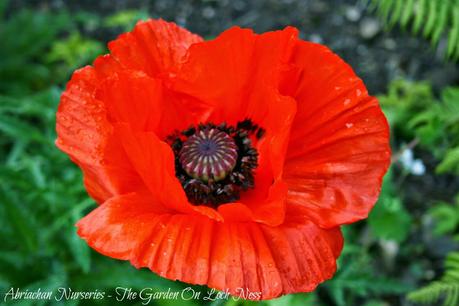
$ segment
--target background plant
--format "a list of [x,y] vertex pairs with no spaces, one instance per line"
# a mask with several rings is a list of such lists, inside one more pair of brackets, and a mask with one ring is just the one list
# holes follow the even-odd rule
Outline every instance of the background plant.
[[422,36],[430,40],[433,47],[436,47],[442,38],[446,38],[446,56],[451,59],[457,60],[459,57],[459,1],[455,0],[408,0],[404,1],[394,0],[370,0],[371,6],[376,9],[377,13],[388,27],[392,27],[397,24],[406,30],[410,29],[414,34]]

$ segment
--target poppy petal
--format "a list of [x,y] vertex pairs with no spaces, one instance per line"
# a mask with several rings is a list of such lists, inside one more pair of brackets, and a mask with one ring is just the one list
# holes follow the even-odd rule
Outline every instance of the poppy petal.
[[334,274],[336,270],[336,260],[340,255],[343,245],[343,239],[339,227],[328,229],[322,229],[310,221],[304,221],[300,223],[288,223],[276,228],[277,227],[262,226],[263,233],[272,253],[278,271],[281,277],[282,289],[283,294],[299,292],[308,292],[312,291],[322,282],[331,278]]
[[109,119],[112,123],[123,122],[128,123],[132,129],[140,131],[153,131],[159,138],[164,139],[172,133],[176,131],[185,129],[202,121],[206,112],[206,106],[201,104],[197,101],[190,101],[190,98],[184,98],[165,87],[161,79],[152,78],[140,71],[125,70],[117,72],[106,79],[99,94],[99,99],[105,102],[109,115]]
[[88,66],[75,72],[62,95],[56,117],[56,128],[58,136],[55,144],[70,156],[72,160],[82,168],[84,175],[84,180],[87,191],[96,201],[100,203],[115,195],[145,188],[138,175],[133,171],[129,161],[126,157],[117,139],[113,137],[112,127],[106,119],[106,111],[103,103],[94,97],[100,80],[98,75],[94,68]]
[[225,122],[232,125],[248,117],[257,123],[262,122],[265,109],[264,105],[265,101],[251,97],[252,94],[256,94],[258,89],[265,86],[277,88],[281,73],[285,66],[297,39],[298,31],[293,28],[289,27],[282,31],[269,32],[259,35],[255,34],[250,30],[234,27],[224,32],[215,39],[192,45],[189,50],[187,59],[181,68],[173,82],[172,86],[176,91],[185,93],[208,103],[213,109],[208,120],[216,123]]
[[161,19],[157,20],[151,20],[145,21],[141,21],[134,27],[133,31],[121,35],[115,40],[109,43],[109,48],[113,57],[124,67],[129,69],[143,71],[150,76],[155,77],[162,75],[166,77],[173,74],[179,67],[190,45],[201,42],[202,38],[176,25],[175,23],[167,22]]
[[[281,224],[284,218],[285,204],[285,200],[287,191],[286,184],[281,180],[285,153],[288,143],[290,128],[296,109],[296,103],[292,98],[283,96],[271,89],[265,88],[259,90],[257,99],[263,100],[265,109],[264,118],[260,124],[266,127],[266,132],[262,139],[257,142],[256,147],[259,154],[258,162],[258,166],[255,172],[255,188],[242,194],[240,201],[251,210],[252,220],[273,226]],[[228,207],[222,208],[226,211],[225,216],[232,220],[239,220],[244,214],[237,213],[230,217]],[[233,205],[233,203],[227,205]]]
[[132,130],[128,124],[119,124],[115,125],[115,132],[119,137],[130,160],[136,170],[142,178],[151,193],[157,200],[158,204],[175,212],[186,213],[199,213],[216,220],[222,220],[221,216],[218,212],[211,208],[206,206],[195,206],[189,203],[182,187],[175,175],[174,160],[174,155],[170,146],[161,140],[152,132],[142,132]]
[[160,102],[164,99],[162,82],[160,80],[147,77],[144,72],[124,70],[115,74],[106,79],[98,95],[99,99],[105,102],[108,112],[109,120],[113,123],[121,122],[129,124],[132,129],[142,131],[157,131],[159,126],[162,115],[162,106]]
[[160,205],[156,205],[153,198],[135,193],[116,196],[103,203],[97,208],[76,223],[78,235],[84,238],[91,247],[105,255],[120,259],[129,259],[132,249],[147,239],[151,235],[151,231],[155,224],[153,221],[160,214],[165,212]]
[[113,198],[97,208],[78,223],[78,233],[92,247],[103,254],[119,259],[130,260],[135,267],[146,267],[166,278],[197,284],[204,284],[220,290],[228,290],[231,294],[249,299],[269,299],[287,293],[313,290],[318,284],[331,277],[336,269],[336,260],[342,248],[342,236],[339,228],[324,230],[309,221],[291,221],[279,227],[273,227],[247,222],[242,223],[230,222],[221,223],[202,216],[190,218],[182,214],[175,215],[156,213],[148,199],[135,194]]
[[[278,196],[276,201],[267,198],[271,194],[279,194],[270,190],[281,178],[290,127],[296,112],[296,101],[290,97],[281,95],[278,90],[278,84],[283,71],[288,68],[288,60],[296,43],[298,33],[296,29],[290,27],[283,30],[258,35],[249,30],[235,27],[221,34],[214,40],[195,44],[190,47],[187,59],[171,85],[172,90],[186,94],[206,103],[211,110],[206,121],[217,123],[225,122],[231,125],[248,118],[266,130],[265,135],[256,145],[259,156],[258,166],[255,172],[255,180],[256,188],[243,194],[240,202],[251,208],[254,220],[272,225],[282,224],[285,206],[285,196]],[[233,215],[239,210],[224,207],[225,215],[232,220],[251,215],[247,212]],[[271,207],[280,214],[264,214],[260,207],[265,205],[268,200]]]
[[282,89],[284,93],[293,96],[297,101],[298,109],[292,128],[284,171],[284,179],[289,186],[288,205],[298,205],[316,224],[328,228],[366,218],[377,199],[380,189],[382,178],[390,163],[389,130],[387,122],[376,99],[369,96],[363,83],[346,63],[324,46],[306,42],[299,42],[292,61],[298,68],[296,79],[291,77],[283,81],[289,85]]

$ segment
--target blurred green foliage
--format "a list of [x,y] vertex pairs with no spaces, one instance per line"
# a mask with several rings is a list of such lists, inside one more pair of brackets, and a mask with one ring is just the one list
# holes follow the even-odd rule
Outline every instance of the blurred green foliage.
[[438,236],[457,233],[454,237],[455,240],[459,241],[459,229],[458,231],[459,223],[459,194],[455,197],[455,201],[453,204],[442,202],[437,203],[429,210],[429,214],[434,218],[435,222],[435,226],[433,230],[433,233]]
[[357,231],[352,227],[347,227],[344,232],[346,241],[342,254],[338,261],[339,269],[335,276],[329,281],[324,284],[325,287],[334,303],[339,306],[356,305],[363,299],[367,300],[367,303],[377,303],[376,297],[383,296],[387,294],[401,294],[407,292],[411,287],[395,279],[381,273],[375,269],[375,258],[372,258],[369,249],[355,243]]
[[459,175],[459,87],[453,87],[446,88],[441,92],[440,99],[435,99],[431,85],[425,82],[414,83],[409,81],[401,80],[396,80],[390,86],[387,95],[379,97],[384,111],[388,117],[393,131],[404,139],[417,139],[422,147],[430,151],[440,162],[436,168],[437,173],[444,173],[448,172]]
[[62,63],[66,72],[67,72],[69,67],[78,67],[85,63],[89,62],[104,51],[104,48],[100,42],[89,39],[84,39],[79,32],[73,32],[70,36],[65,39],[56,41],[53,43],[47,57],[47,62],[51,64],[56,63]]
[[[435,158],[436,162],[435,170],[436,174],[451,173],[459,177],[459,87],[449,87],[442,90],[439,99],[436,98],[430,84],[426,82],[412,82],[404,80],[398,80],[389,85],[388,94],[380,97],[379,99],[384,111],[388,117],[393,134],[393,140],[400,142],[396,146],[411,139],[410,143],[412,147],[417,145]],[[443,305],[448,306],[458,305],[459,299],[459,252],[450,252],[446,258],[446,271],[440,280],[432,282],[422,288],[412,292],[407,296],[410,301],[427,304],[443,301]],[[432,218],[434,222],[431,232],[434,237],[448,236],[457,241],[459,236],[459,192],[451,203],[429,199],[434,205],[423,213]],[[394,186],[389,172],[385,179],[385,183],[378,204],[369,217],[370,227],[373,218],[386,201],[396,201],[399,212],[397,218],[410,218],[406,210],[401,213],[400,206],[403,197],[401,192],[396,192],[391,188],[391,193],[387,193],[388,186]],[[378,223],[387,222],[379,232],[373,227],[375,233],[383,238],[386,234],[383,229],[389,227],[391,222],[396,229],[395,232],[406,237],[406,227],[396,220],[391,220],[379,215],[385,221],[379,220]],[[402,153],[393,155],[396,163],[399,159]],[[412,148],[402,146],[402,150],[411,150]],[[391,238],[396,240],[397,236]]]
[[[55,148],[55,113],[61,92],[74,68],[88,64],[99,54],[106,52],[104,43],[86,34],[100,30],[113,28],[120,32],[130,29],[136,21],[147,16],[146,12],[137,10],[122,11],[110,16],[102,17],[88,12],[38,11],[22,10],[6,17],[4,8],[7,1],[1,1],[0,9],[0,129],[0,234],[3,239],[0,248],[0,292],[6,292],[10,288],[51,290],[60,287],[91,291],[96,289],[111,292],[119,285],[139,290],[150,286],[158,290],[178,290],[188,285],[165,280],[146,270],[137,270],[127,263],[110,259],[91,250],[75,233],[74,223],[96,205],[87,195],[83,187],[81,172],[67,157]],[[387,94],[378,97],[391,125],[394,156],[393,166],[385,178],[380,198],[367,220],[344,228],[346,244],[338,263],[339,269],[335,276],[312,293],[291,295],[260,303],[272,306],[363,305],[367,306],[408,305],[404,294],[413,291],[407,298],[415,302],[432,302],[442,300],[452,305],[457,299],[457,253],[449,252],[451,247],[441,254],[446,258],[446,271],[441,279],[442,267],[437,267],[429,255],[429,247],[422,238],[424,234],[447,240],[454,249],[453,238],[459,236],[459,196],[439,199],[426,193],[422,193],[422,203],[415,203],[407,190],[419,181],[412,181],[416,175],[423,179],[432,181],[447,173],[452,180],[459,176],[459,87],[446,88],[438,95],[434,93],[429,83],[398,80],[390,84]],[[423,175],[416,174],[402,157],[408,151],[434,163]],[[236,305],[252,305],[256,303],[245,301],[220,301],[213,302],[195,301],[187,304]],[[74,302],[68,304],[101,305],[112,305],[112,300]],[[183,301],[159,300],[151,303],[159,305],[183,305]],[[434,270],[436,279],[430,285],[427,270]],[[38,305],[47,303],[24,301],[21,305]],[[424,226],[423,219],[432,220],[432,226]],[[413,290],[423,285],[427,286],[419,291]],[[142,301],[136,300],[130,303],[140,305]],[[201,287],[193,287],[197,290],[206,290]]]
[[457,306],[459,303],[459,252],[451,252],[447,257],[445,261],[445,268],[446,270],[443,276],[440,280],[432,282],[428,285],[409,294],[407,299],[424,304],[431,304],[443,299],[443,306]]
[[121,11],[112,15],[104,19],[104,25],[108,27],[119,27],[126,31],[130,30],[139,20],[145,20],[149,17],[147,12],[142,10],[124,10],[126,11]]
[[372,211],[368,219],[369,226],[374,235],[382,239],[393,240],[399,243],[403,242],[407,237],[411,228],[411,224],[412,218],[404,206],[401,199],[396,192],[393,182],[393,176],[391,170],[385,176],[379,202]]
[[445,37],[447,41],[446,57],[455,60],[459,59],[459,0],[408,0],[404,1],[398,0],[367,0],[377,12],[381,19],[389,28],[398,24],[404,29],[411,28],[412,33],[421,35],[430,40],[433,47],[437,46],[442,37]]

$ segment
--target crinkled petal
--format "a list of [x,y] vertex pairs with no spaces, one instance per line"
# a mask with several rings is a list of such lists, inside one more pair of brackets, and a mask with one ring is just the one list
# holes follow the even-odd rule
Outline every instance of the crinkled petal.
[[155,205],[155,199],[147,195],[143,195],[136,193],[127,194],[113,197],[101,205],[79,221],[76,225],[78,229],[78,235],[85,239],[90,246],[96,250],[108,256],[121,259],[129,259],[132,250],[149,238],[155,225],[154,221],[158,216],[167,212],[159,205]]
[[365,86],[348,65],[324,46],[306,42],[299,42],[293,56],[292,61],[298,70],[286,76],[282,89],[283,93],[293,96],[297,101],[298,109],[292,128],[284,171],[284,179],[289,186],[288,205],[296,205],[316,223],[323,227],[330,228],[342,224],[354,222],[366,217],[376,201],[380,191],[381,182],[390,162],[389,131],[388,125],[376,99],[368,95]]
[[[196,99],[173,94],[159,85],[160,81],[147,77],[145,73],[159,77],[169,77],[169,73],[178,68],[190,45],[203,40],[198,36],[190,33],[174,24],[159,20],[150,20],[138,24],[132,32],[124,35],[109,44],[113,54],[101,56],[96,59],[93,67],[86,67],[75,72],[62,97],[57,116],[58,147],[69,155],[83,170],[85,177],[85,184],[90,195],[100,203],[115,195],[145,188],[144,184],[128,160],[118,139],[111,137],[113,133],[112,125],[115,118],[133,123],[135,128],[144,127],[155,130],[162,139],[173,130],[188,127],[190,122],[183,119],[195,116],[194,112],[202,111],[197,103],[195,107],[190,107]],[[153,104],[160,99],[162,103]],[[131,87],[137,90],[132,92]]]
[[115,73],[108,77],[101,86],[99,94],[99,99],[103,101],[107,107],[110,121],[115,124],[121,122],[129,124],[133,130],[154,132],[159,138],[164,139],[175,131],[183,130],[202,121],[205,116],[207,110],[205,106],[188,97],[184,97],[177,93],[173,92],[164,86],[163,80],[156,78],[152,78],[140,71],[124,70]]
[[183,188],[175,175],[175,168],[174,155],[170,146],[158,138],[154,132],[142,132],[133,130],[129,125],[120,123],[115,126],[115,132],[121,141],[124,148],[130,160],[137,172],[142,178],[152,195],[158,200],[157,204],[169,209],[173,212],[186,213],[192,213],[196,212],[217,220],[222,220],[221,216],[218,212],[211,208],[206,206],[196,206],[189,203]]
[[159,79],[155,79],[148,77],[144,72],[124,70],[117,73],[111,76],[105,80],[98,95],[100,100],[103,100],[108,110],[108,116],[110,121],[115,124],[120,122],[129,124],[133,130],[144,131],[157,131],[160,125],[163,112],[163,107],[162,103],[165,95],[162,83]]
[[[255,146],[259,154],[259,164],[255,172],[256,189],[243,193],[240,202],[250,208],[254,219],[271,225],[281,224],[283,220],[283,213],[266,215],[260,207],[266,205],[280,212],[285,211],[285,194],[275,197],[269,195],[278,194],[281,189],[277,187],[276,192],[270,190],[275,186],[281,186],[282,169],[290,131],[290,127],[296,113],[296,102],[290,97],[281,95],[278,91],[278,85],[282,74],[288,67],[288,60],[297,40],[297,30],[293,28],[258,35],[249,30],[241,29],[236,27],[224,32],[214,40],[195,44],[190,47],[187,60],[173,81],[171,89],[196,98],[210,108],[206,121],[217,123],[225,122],[231,125],[248,118],[266,130],[265,135]],[[250,213],[233,214],[241,210],[224,207],[225,214],[230,219],[246,218]]]
[[253,97],[263,87],[277,88],[281,73],[285,67],[297,40],[298,31],[290,27],[282,31],[269,32],[259,35],[255,34],[250,30],[234,27],[224,32],[215,39],[192,45],[189,50],[188,56],[172,85],[175,90],[207,102],[212,109],[208,120],[218,123],[225,122],[232,125],[248,117],[258,123],[262,122],[266,111],[266,102]]
[[278,227],[272,227],[251,222],[217,222],[203,216],[190,217],[182,214],[172,214],[156,213],[148,199],[132,194],[111,199],[96,209],[78,223],[78,233],[92,247],[101,253],[119,259],[129,260],[137,267],[146,267],[166,278],[197,284],[204,284],[220,290],[228,290],[231,294],[251,299],[268,299],[292,292],[311,291],[320,283],[332,276],[336,269],[336,260],[342,248],[342,238],[339,228],[324,230],[306,220],[290,217],[288,222]]
[[[252,220],[273,226],[281,224],[284,220],[285,208],[285,202],[287,191],[286,183],[282,181],[282,173],[284,160],[290,132],[290,127],[294,117],[296,109],[296,104],[294,100],[289,97],[282,96],[274,90],[265,89],[258,91],[257,99],[265,101],[266,112],[260,125],[266,128],[266,132],[264,137],[256,143],[255,147],[259,153],[258,162],[258,166],[255,170],[255,188],[247,191],[241,194],[240,202],[247,206],[251,211]],[[247,214],[233,213],[225,206],[234,204],[233,202],[218,209],[227,211],[222,215],[231,220],[238,220]]]
[[115,40],[109,43],[109,48],[112,55],[123,67],[134,70],[142,71],[153,77],[163,76],[167,78],[178,70],[185,57],[187,51],[190,46],[195,43],[201,42],[202,38],[178,26],[174,23],[161,20],[150,20],[146,21],[140,21],[131,32],[125,33],[121,35]]
[[78,164],[83,170],[85,186],[91,196],[100,203],[115,195],[146,188],[125,155],[120,143],[113,135],[112,127],[107,120],[106,109],[102,101],[94,98],[101,78],[93,67],[85,67],[75,72],[62,95],[56,117],[56,128],[58,136],[56,144],[60,149],[68,154],[74,162]]

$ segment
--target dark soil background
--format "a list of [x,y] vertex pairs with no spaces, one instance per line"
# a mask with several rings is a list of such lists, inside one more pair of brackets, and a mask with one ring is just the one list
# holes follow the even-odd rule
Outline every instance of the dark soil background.
[[[349,63],[364,81],[372,94],[384,92],[389,81],[400,77],[416,80],[430,80],[436,90],[459,80],[459,71],[457,66],[446,63],[443,59],[445,44],[441,43],[437,50],[432,49],[428,42],[414,37],[397,27],[387,31],[371,11],[365,1],[351,0],[254,0],[250,1],[236,0],[224,0],[220,1],[208,0],[102,0],[98,1],[88,0],[73,1],[53,0],[16,0],[11,3],[10,9],[14,10],[24,6],[47,7],[54,9],[85,10],[102,16],[126,9],[143,9],[149,12],[152,18],[161,18],[172,21],[206,38],[211,38],[232,26],[236,25],[253,29],[259,33],[283,28],[289,25],[297,27],[300,31],[303,39],[325,44]],[[118,33],[102,32],[90,33],[95,37],[104,41],[114,39]]]

